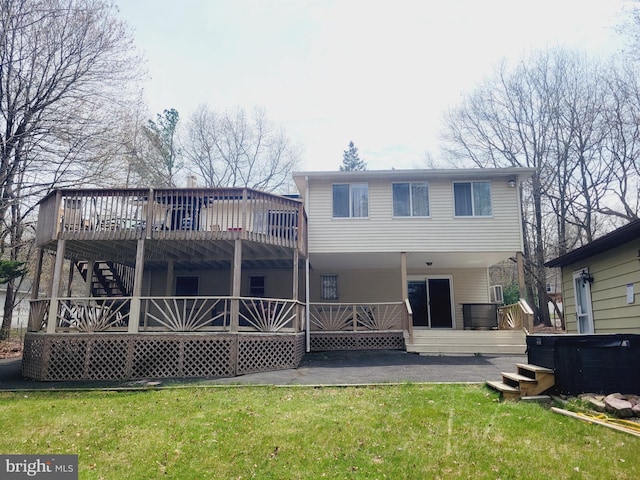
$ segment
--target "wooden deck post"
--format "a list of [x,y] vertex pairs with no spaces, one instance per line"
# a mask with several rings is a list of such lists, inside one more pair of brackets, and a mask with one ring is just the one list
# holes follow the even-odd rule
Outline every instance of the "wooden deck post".
[[526,289],[524,269],[524,261],[522,252],[517,252],[516,256],[519,291],[519,295],[521,299],[526,299]]
[[92,289],[93,277],[95,265],[95,260],[89,260],[87,263],[87,268],[85,284],[84,295],[86,298],[91,297]]
[[234,259],[233,268],[232,291],[230,327],[230,332],[237,332],[239,325],[239,298],[241,294],[242,258],[242,240],[238,238],[234,240]]
[[47,326],[47,333],[55,333],[57,325],[57,318],[59,298],[59,292],[64,262],[64,256],[66,241],[64,240],[58,240],[56,255],[53,274],[51,285],[49,312]]
[[167,265],[167,272],[165,290],[165,296],[169,297],[173,295],[174,269],[174,260],[169,258]]
[[42,271],[44,252],[43,248],[37,248],[37,254],[36,263],[35,274],[32,286],[31,299],[37,301],[39,292]]
[[[292,298],[294,301],[298,301],[299,291],[299,265],[298,267],[299,259],[299,253],[297,248],[298,247],[294,248],[293,263],[293,272],[292,279],[293,283],[292,287]],[[298,317],[300,313],[299,308],[295,307],[296,314],[296,318],[294,327],[296,332],[300,331],[299,327],[302,323]]]
[[[407,264],[407,252],[401,252],[401,294],[403,303],[408,300],[408,287]],[[404,324],[403,329],[407,331],[412,342],[413,329],[411,323],[413,319],[408,315],[403,315]]]
[[134,282],[129,314],[128,333],[138,333],[139,328],[141,309],[141,298],[144,269],[145,245],[145,239],[137,239],[137,245],[136,258],[134,274]]

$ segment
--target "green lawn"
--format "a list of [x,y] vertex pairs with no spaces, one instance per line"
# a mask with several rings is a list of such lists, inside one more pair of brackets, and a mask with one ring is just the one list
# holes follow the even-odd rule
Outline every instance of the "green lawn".
[[169,478],[190,479],[294,479],[298,478],[427,479],[640,479],[640,438],[558,415],[536,404],[498,402],[496,394],[478,385],[408,385],[337,388],[339,387],[217,387],[118,392],[52,392],[0,393],[0,416],[1,420],[0,454],[70,453],[79,455],[80,479],[133,479]]

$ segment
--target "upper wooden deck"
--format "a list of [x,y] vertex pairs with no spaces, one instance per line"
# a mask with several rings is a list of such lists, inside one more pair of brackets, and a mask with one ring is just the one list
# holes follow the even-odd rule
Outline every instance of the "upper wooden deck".
[[36,241],[37,246],[42,247],[60,240],[101,241],[115,241],[149,239],[162,241],[179,240],[224,240],[243,239],[283,247],[298,249],[306,255],[306,216],[301,200],[248,189],[226,188],[197,188],[177,189],[85,189],[57,190],[40,202]]

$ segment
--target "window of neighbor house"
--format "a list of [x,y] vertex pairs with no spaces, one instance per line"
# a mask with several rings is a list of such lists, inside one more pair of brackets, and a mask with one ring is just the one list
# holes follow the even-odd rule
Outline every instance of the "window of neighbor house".
[[194,296],[198,296],[199,292],[199,277],[195,276],[176,276],[176,285],[175,294],[177,297]]
[[489,181],[479,181],[477,182],[456,182],[453,184],[454,190],[455,216],[492,216],[491,193],[491,186]]
[[393,195],[393,216],[399,217],[406,216],[419,216],[424,217],[429,216],[429,191],[427,182],[409,182],[405,183],[394,183],[392,187]]
[[322,275],[321,280],[321,300],[338,301],[338,275]]
[[249,297],[265,297],[265,276],[250,276],[250,283],[249,288],[250,286]]
[[360,217],[368,217],[368,184],[333,184],[333,218]]

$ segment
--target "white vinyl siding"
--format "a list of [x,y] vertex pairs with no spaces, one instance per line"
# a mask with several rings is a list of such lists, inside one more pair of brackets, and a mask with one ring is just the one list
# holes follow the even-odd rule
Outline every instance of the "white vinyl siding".
[[458,251],[473,252],[522,251],[521,230],[517,189],[510,188],[505,181],[493,181],[492,186],[492,217],[455,217],[452,199],[452,182],[445,179],[429,179],[429,217],[394,217],[392,212],[393,198],[391,181],[382,179],[368,181],[369,210],[367,219],[332,218],[332,181],[312,180],[308,189],[309,245],[310,252],[363,252],[435,251],[439,252]]

